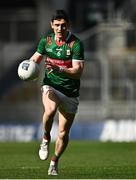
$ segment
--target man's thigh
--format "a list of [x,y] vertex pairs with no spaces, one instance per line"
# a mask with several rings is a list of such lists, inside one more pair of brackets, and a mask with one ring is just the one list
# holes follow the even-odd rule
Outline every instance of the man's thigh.
[[59,99],[55,93],[53,89],[48,86],[43,86],[42,89],[42,98],[43,104],[46,110],[48,109],[52,110],[57,108],[59,104]]
[[64,131],[65,133],[69,133],[69,131],[73,123],[75,116],[75,114],[71,113],[73,114],[61,111],[59,111],[59,130],[60,132]]

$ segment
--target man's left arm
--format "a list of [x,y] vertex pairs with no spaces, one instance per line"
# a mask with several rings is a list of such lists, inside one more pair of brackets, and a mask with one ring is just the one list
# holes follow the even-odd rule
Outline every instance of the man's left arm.
[[74,79],[80,79],[81,76],[84,68],[84,61],[78,60],[74,61],[72,61],[72,67],[68,68],[60,67],[62,66],[57,66],[53,64],[49,63],[46,63],[46,69],[48,69],[48,72],[51,73],[54,71],[65,74],[67,76]]
[[80,79],[81,76],[84,68],[84,61],[79,61],[81,60],[77,61],[79,60],[75,61],[72,61],[72,67],[70,68],[64,68],[62,71],[62,73],[66,74],[68,77],[75,79]]
[[76,79],[80,79],[81,76],[84,68],[84,47],[82,42],[80,41],[76,41],[78,42],[75,42],[72,48],[73,55],[72,56],[72,67],[67,69],[64,69],[63,72],[68,76],[71,78]]

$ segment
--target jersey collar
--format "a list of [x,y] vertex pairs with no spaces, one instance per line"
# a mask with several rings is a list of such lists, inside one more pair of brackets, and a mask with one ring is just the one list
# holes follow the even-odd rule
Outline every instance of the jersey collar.
[[[68,34],[66,38],[66,43],[68,41],[71,36],[72,33],[69,31],[68,30]],[[54,39],[56,42],[56,36],[55,34]]]

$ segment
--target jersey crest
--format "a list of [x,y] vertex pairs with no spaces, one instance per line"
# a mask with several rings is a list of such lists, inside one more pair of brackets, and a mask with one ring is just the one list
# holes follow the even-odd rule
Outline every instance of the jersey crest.
[[47,44],[50,45],[52,44],[52,37],[51,36],[47,36],[46,39]]

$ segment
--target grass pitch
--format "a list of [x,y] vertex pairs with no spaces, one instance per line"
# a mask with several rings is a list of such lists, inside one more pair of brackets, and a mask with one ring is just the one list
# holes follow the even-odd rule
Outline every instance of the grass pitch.
[[[38,156],[39,142],[23,143],[12,143],[14,142],[6,143],[0,143],[0,179],[56,179],[54,178],[61,179],[136,179],[136,143],[112,143],[108,142],[106,143],[86,141],[71,141],[67,149],[60,160],[59,171],[59,175],[54,177],[47,175],[47,172],[49,164],[49,160],[45,161],[41,161]],[[51,144],[50,148],[51,152],[50,154],[53,153],[52,149],[54,149],[54,144]]]

